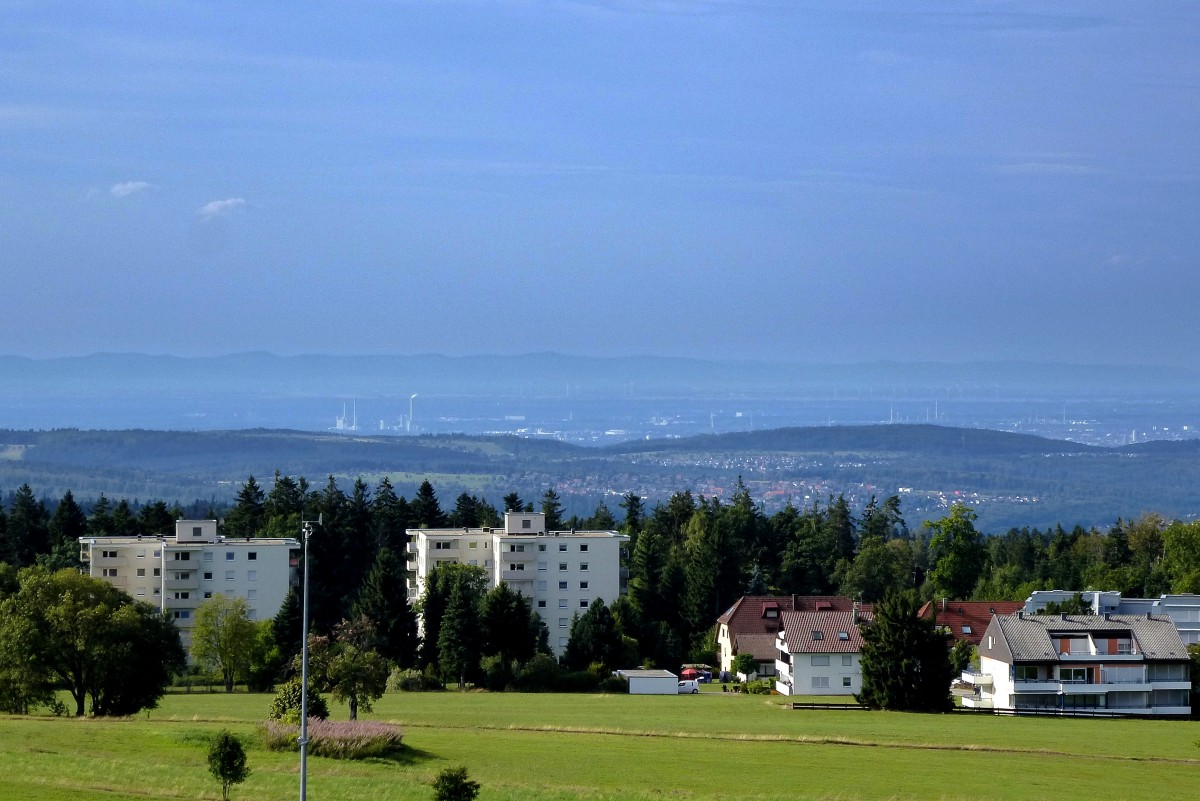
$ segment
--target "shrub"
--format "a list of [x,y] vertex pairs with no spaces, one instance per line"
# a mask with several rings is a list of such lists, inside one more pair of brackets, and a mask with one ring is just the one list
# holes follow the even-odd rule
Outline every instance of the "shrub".
[[228,801],[230,787],[234,784],[241,783],[250,774],[246,764],[246,755],[240,740],[228,731],[223,731],[212,741],[207,757],[210,773],[222,783],[222,800]]
[[[272,701],[268,716],[271,720],[278,720],[298,725],[300,715],[301,695],[301,682],[298,677],[289,680],[282,686]],[[308,714],[310,718],[326,719],[330,715],[327,704],[310,682],[308,693]]]
[[[311,717],[308,726],[308,754],[338,759],[361,759],[393,755],[402,749],[402,732],[398,726],[371,721],[329,721]],[[268,748],[275,751],[298,750],[299,725],[268,720],[266,724],[266,740]]]
[[440,772],[433,783],[435,801],[473,801],[478,794],[480,787],[479,783],[469,779],[466,768],[460,767],[458,768],[447,768]]
[[392,691],[419,692],[424,691],[437,691],[444,690],[444,686],[438,679],[414,669],[403,670],[395,667],[390,674],[387,683],[387,690]]
[[512,686],[515,678],[515,667],[513,663],[507,662],[499,655],[484,657],[481,661],[481,667],[484,671],[486,688],[491,691],[503,691]]
[[604,693],[623,694],[627,694],[629,690],[628,687],[628,680],[621,676],[612,675],[605,678],[600,682],[599,690]]

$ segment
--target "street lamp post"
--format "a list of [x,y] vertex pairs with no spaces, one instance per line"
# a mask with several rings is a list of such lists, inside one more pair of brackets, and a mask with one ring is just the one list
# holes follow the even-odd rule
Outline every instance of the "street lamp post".
[[[298,743],[300,751],[300,784],[299,795],[300,801],[306,801],[307,779],[307,754],[308,738],[307,734],[308,708],[308,675],[309,569],[308,542],[314,531],[314,523],[310,521],[302,521],[303,551],[302,641],[302,658],[300,728]],[[323,516],[319,515],[316,525],[321,525]]]

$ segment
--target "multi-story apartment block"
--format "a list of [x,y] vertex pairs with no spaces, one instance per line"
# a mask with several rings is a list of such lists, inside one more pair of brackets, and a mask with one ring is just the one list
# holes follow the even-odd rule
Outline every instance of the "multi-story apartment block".
[[629,537],[614,531],[546,531],[544,514],[505,512],[503,528],[409,529],[408,553],[410,575],[408,591],[410,601],[415,601],[423,594],[427,577],[439,564],[454,562],[478,566],[486,572],[489,588],[504,583],[527,597],[550,631],[550,645],[558,655],[565,649],[573,615],[584,612],[597,597],[610,605],[622,592],[621,552]]
[[1014,615],[993,617],[979,646],[980,671],[963,673],[962,680],[971,691],[963,699],[964,706],[1016,710],[1088,711],[1099,710],[1129,714],[1189,715],[1190,657],[1170,617],[1150,615],[1029,615],[1022,611]]
[[156,606],[173,619],[180,632],[185,648],[189,645],[195,610],[206,599],[218,594],[246,599],[251,619],[265,619],[274,616],[282,605],[289,588],[294,585],[301,546],[298,540],[289,538],[224,538],[217,534],[217,520],[178,520],[174,536],[114,537],[82,537],[80,557],[86,571],[93,577],[102,579],[138,600]]

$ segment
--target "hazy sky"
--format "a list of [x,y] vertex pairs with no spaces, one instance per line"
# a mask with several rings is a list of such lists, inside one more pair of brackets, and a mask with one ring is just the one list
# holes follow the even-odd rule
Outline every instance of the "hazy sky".
[[1200,365],[1200,5],[1195,3],[805,2],[801,0],[459,0],[55,3],[5,2],[0,25],[0,353],[46,356],[121,351],[202,355],[251,350],[282,353],[516,353],[545,350],[597,355],[651,354],[810,361],[1019,359]]

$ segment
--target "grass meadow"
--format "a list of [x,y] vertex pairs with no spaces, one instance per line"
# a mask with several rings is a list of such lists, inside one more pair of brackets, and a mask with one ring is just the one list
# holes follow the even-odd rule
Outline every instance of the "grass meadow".
[[[309,757],[310,799],[431,799],[430,780],[445,766],[464,765],[482,785],[481,800],[633,799],[637,800],[780,799],[965,799],[1194,800],[1200,792],[1200,727],[1195,722],[1002,718],[966,715],[916,715],[854,711],[792,711],[778,697],[707,693],[684,696],[652,696],[456,693],[387,694],[365,718],[397,723],[404,727],[406,750],[400,758],[349,762]],[[0,800],[79,801],[83,799],[219,799],[219,785],[206,772],[207,739],[224,727],[246,739],[252,776],[231,793],[235,801],[295,799],[298,792],[298,754],[266,751],[260,727],[269,695],[181,693],[169,695],[157,710],[126,720],[0,717]],[[345,719],[346,709],[333,706],[334,718]]]

